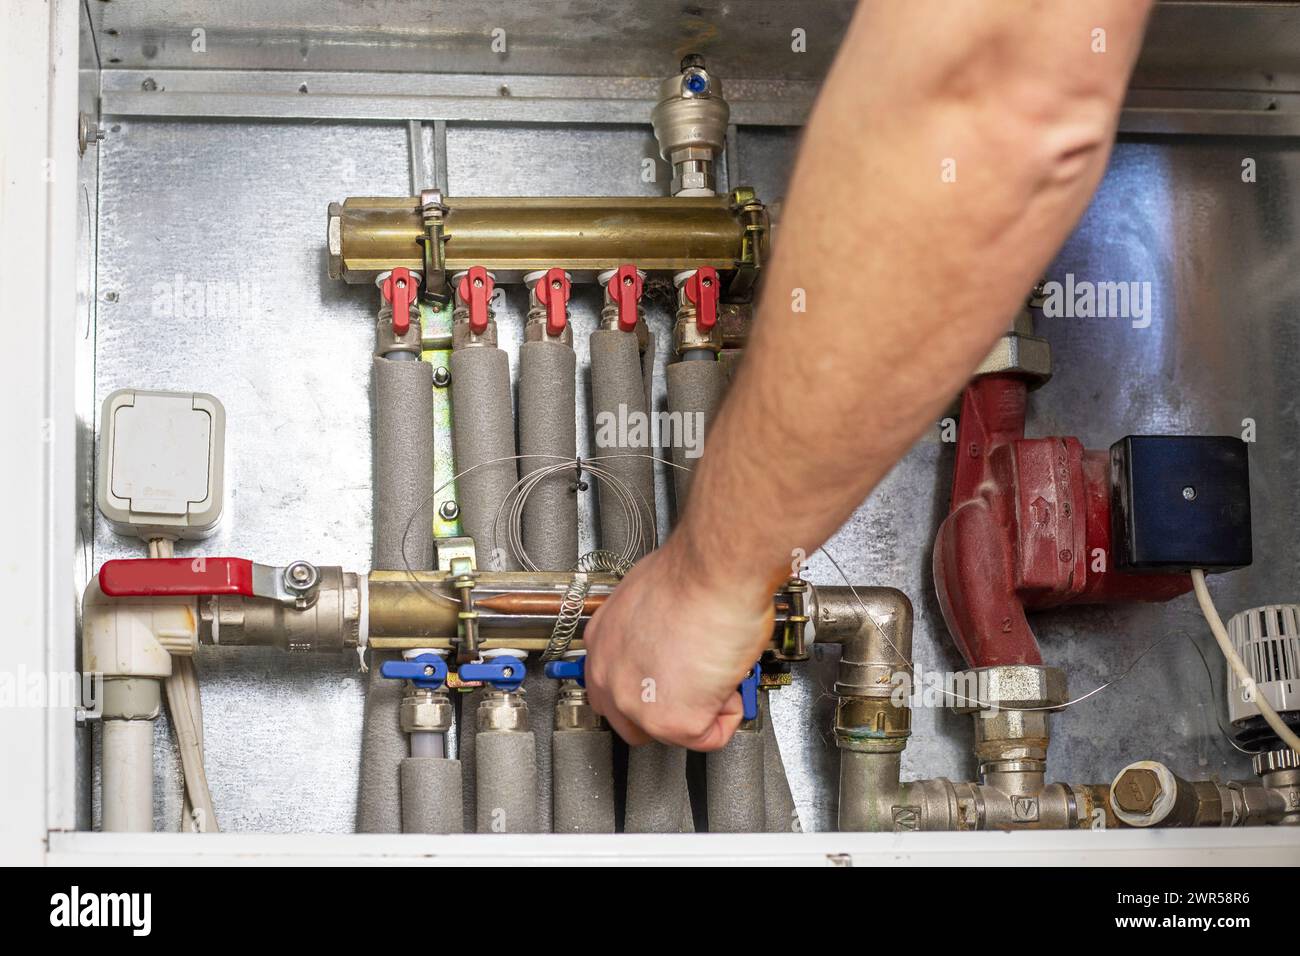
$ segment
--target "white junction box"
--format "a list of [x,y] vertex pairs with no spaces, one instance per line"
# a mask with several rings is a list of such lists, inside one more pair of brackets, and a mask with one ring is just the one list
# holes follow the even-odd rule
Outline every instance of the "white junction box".
[[224,497],[224,455],[225,409],[213,395],[193,392],[150,391],[129,388],[116,390],[104,400],[101,421],[102,444],[97,486],[98,507],[118,533],[144,538],[194,539],[209,536],[221,520]]

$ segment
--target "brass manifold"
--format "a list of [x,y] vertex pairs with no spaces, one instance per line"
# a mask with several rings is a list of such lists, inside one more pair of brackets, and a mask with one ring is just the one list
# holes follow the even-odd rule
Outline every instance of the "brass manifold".
[[[746,299],[767,255],[770,230],[767,211],[751,189],[739,186],[728,195],[713,197],[479,197],[443,198],[439,225],[446,276],[480,264],[494,274],[498,282],[518,282],[529,272],[557,267],[570,271],[575,281],[591,281],[601,271],[632,262],[644,271],[666,273],[710,266],[727,276],[726,297]],[[369,283],[382,272],[400,267],[423,271],[428,228],[420,197],[354,198],[329,205],[327,235],[329,276],[355,284]]]
[[[224,594],[200,600],[200,641],[228,645],[269,645],[304,651],[338,651],[364,642],[377,649],[445,648],[461,650],[466,636],[466,615],[474,621],[474,652],[504,647],[528,651],[545,649],[573,573],[565,572],[473,572],[470,606],[466,606],[460,575],[451,571],[373,571],[367,576],[348,573],[337,567],[322,567],[320,592],[313,606],[300,610],[260,598]],[[618,580],[613,574],[592,573],[581,616],[584,624],[612,592]],[[787,624],[799,625],[789,590],[783,589],[774,595],[774,647],[779,645]],[[571,647],[581,649],[581,631]]]

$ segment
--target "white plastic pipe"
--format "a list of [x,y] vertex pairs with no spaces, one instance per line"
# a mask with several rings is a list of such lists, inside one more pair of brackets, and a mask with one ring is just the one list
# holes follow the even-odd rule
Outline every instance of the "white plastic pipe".
[[102,776],[103,832],[151,832],[153,828],[153,720],[108,719],[103,721]]

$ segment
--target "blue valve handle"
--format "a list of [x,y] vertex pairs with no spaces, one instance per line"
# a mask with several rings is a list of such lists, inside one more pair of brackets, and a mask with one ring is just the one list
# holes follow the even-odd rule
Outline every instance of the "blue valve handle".
[[580,686],[585,688],[585,666],[586,656],[584,655],[575,659],[551,661],[545,665],[544,672],[548,678],[559,680],[574,680]]
[[448,675],[447,664],[441,656],[433,654],[422,654],[413,659],[385,661],[379,670],[384,678],[409,680],[417,687],[433,690],[440,688],[444,683]]
[[499,690],[511,692],[518,690],[524,681],[526,671],[524,662],[512,656],[504,655],[480,662],[461,665],[458,671],[459,678],[464,681],[482,681]]
[[748,675],[743,679],[738,688],[742,702],[744,720],[748,721],[755,720],[759,713],[759,702],[758,697],[761,669],[760,664],[756,663]]

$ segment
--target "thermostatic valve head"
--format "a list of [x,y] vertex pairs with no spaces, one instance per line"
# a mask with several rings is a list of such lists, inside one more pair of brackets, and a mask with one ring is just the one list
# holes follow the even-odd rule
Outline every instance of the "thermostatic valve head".
[[1270,749],[1280,745],[1274,733],[1262,716],[1257,702],[1261,694],[1289,726],[1300,729],[1300,683],[1295,669],[1300,662],[1300,605],[1281,604],[1256,607],[1237,613],[1226,623],[1229,639],[1249,672],[1252,683],[1246,686],[1228,666],[1225,684],[1229,716],[1237,741],[1249,749]]
[[652,124],[663,158],[673,165],[672,195],[685,197],[714,195],[716,188],[715,166],[723,151],[729,118],[729,106],[723,97],[721,81],[708,72],[702,56],[692,55],[684,59],[679,74],[665,79],[660,87],[659,100],[652,113]]

